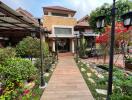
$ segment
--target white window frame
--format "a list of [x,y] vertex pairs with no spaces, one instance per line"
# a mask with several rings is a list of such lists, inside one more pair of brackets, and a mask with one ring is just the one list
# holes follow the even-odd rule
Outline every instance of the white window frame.
[[72,26],[58,25],[53,25],[52,28],[52,33],[55,37],[56,33],[55,35],[55,28],[71,28],[72,30],[72,34],[70,35],[74,35],[74,27]]

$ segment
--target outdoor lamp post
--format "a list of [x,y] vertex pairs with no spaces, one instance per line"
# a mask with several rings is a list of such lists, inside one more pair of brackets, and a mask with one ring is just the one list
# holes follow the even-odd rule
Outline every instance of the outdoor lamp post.
[[45,88],[46,86],[46,84],[44,78],[44,74],[43,70],[44,72],[43,67],[43,51],[42,38],[42,33],[41,24],[41,20],[42,19],[38,18],[39,27],[40,41],[40,50],[41,62],[40,71],[41,77],[40,75],[41,81],[40,88]]
[[75,34],[76,38],[76,61],[78,64],[78,36],[77,38],[78,34],[77,33]]
[[99,16],[95,19],[97,20],[96,25],[97,28],[100,29],[104,27],[104,23],[105,19],[104,21],[105,17],[106,16]]
[[[109,71],[108,84],[107,99],[108,100],[110,99],[110,95],[112,94],[112,81],[113,67],[113,59],[114,55],[113,57],[114,53],[114,46],[115,32],[115,8],[116,10],[115,5],[115,0],[113,0],[113,4],[111,12],[112,19],[111,17],[112,21],[111,33],[110,48],[110,52],[109,67]],[[96,26],[98,27],[96,28],[100,28],[99,29],[104,27],[104,20],[105,16],[100,16],[99,17],[98,16],[96,20],[97,20]]]
[[132,24],[132,11],[127,13],[126,13],[121,16],[122,20],[123,18],[123,23],[124,27],[125,27],[129,28]]
[[58,62],[58,36],[56,34],[55,42],[56,48],[55,52],[56,50],[57,60]]

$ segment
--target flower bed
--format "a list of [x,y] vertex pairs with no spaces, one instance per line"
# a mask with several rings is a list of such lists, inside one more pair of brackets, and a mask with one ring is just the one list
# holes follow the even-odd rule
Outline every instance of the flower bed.
[[[79,60],[78,65],[79,68],[81,73],[82,73],[83,77],[87,84],[89,88],[90,89],[92,94],[96,100],[101,100],[106,99],[107,91],[108,74],[108,71],[97,67],[95,66],[90,65],[82,62]],[[127,74],[127,73],[120,69],[116,68],[114,68],[113,73],[114,74],[113,77],[113,95],[111,97],[112,100],[131,100],[132,96],[132,86],[130,85],[132,82],[132,76]]]

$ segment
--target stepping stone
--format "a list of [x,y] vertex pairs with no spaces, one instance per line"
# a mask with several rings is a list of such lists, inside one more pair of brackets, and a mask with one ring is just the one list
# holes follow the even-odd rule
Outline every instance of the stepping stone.
[[45,73],[44,76],[48,77],[49,75],[49,73]]
[[92,78],[88,78],[88,79],[90,82],[95,84],[95,82]]
[[103,79],[105,77],[101,74],[99,74],[96,76]]
[[96,89],[96,92],[99,94],[107,95],[107,90],[101,89]]
[[88,65],[87,63],[87,67],[90,67],[89,63]]
[[86,71],[86,69],[82,68],[81,69],[82,72]]
[[53,72],[53,68],[49,69]]
[[90,77],[91,77],[92,74],[91,73],[87,73],[87,76]]

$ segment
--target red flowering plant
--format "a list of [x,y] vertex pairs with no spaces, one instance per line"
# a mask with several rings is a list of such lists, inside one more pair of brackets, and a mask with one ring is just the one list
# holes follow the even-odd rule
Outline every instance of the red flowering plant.
[[[131,27],[128,29],[124,27],[122,22],[116,22],[115,27],[115,48],[116,52],[118,47],[119,48],[122,41],[127,44],[129,41],[131,36],[130,35],[129,31],[132,30],[132,27]],[[100,44],[101,49],[105,52],[103,52],[104,58],[104,64],[106,61],[106,56],[107,56],[110,45],[110,40],[111,26],[107,25],[105,28],[105,30],[100,36],[96,37],[96,43]]]

